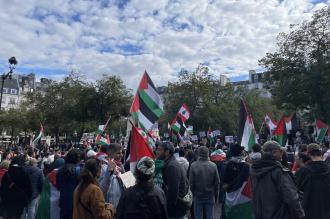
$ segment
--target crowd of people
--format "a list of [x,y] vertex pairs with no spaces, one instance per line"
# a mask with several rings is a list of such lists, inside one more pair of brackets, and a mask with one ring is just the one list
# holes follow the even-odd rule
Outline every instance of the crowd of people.
[[[330,151],[327,145],[310,144],[297,146],[294,160],[288,159],[287,147],[283,147],[274,141],[267,141],[263,145],[255,144],[250,152],[246,152],[243,147],[238,144],[227,145],[218,140],[214,145],[203,143],[199,144],[175,145],[168,141],[159,141],[153,149],[155,159],[143,157],[133,166],[124,155],[126,147],[121,143],[99,146],[82,145],[76,147],[58,148],[49,147],[39,150],[33,147],[2,147],[0,169],[0,215],[5,219],[72,219],[113,219],[173,219],[193,218],[200,219],[213,219],[215,207],[221,208],[221,219],[330,219],[330,165]],[[137,181],[134,186],[126,188],[120,176],[131,169]]]

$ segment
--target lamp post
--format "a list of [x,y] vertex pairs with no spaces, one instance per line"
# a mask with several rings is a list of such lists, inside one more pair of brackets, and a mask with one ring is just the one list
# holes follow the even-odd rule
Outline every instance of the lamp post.
[[3,93],[4,82],[7,78],[12,79],[12,75],[13,71],[14,70],[16,65],[17,65],[17,61],[15,57],[11,57],[8,61],[9,63],[9,67],[10,71],[7,73],[3,73],[3,75],[1,77],[1,86],[0,103],[0,111],[2,110],[1,105],[2,105],[2,101]]

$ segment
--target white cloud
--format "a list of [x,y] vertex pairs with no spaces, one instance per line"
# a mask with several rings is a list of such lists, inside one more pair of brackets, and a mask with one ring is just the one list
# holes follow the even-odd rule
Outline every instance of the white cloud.
[[[250,69],[258,69],[258,59],[262,58],[266,52],[273,51],[276,47],[276,37],[279,32],[287,31],[291,23],[297,23],[310,18],[313,12],[318,9],[330,4],[330,0],[326,3],[313,4],[306,0],[246,0],[242,1],[232,0],[211,1],[207,0],[182,0],[178,1],[164,0],[132,0],[127,2],[124,7],[118,7],[117,3],[122,1],[111,0],[107,7],[103,7],[99,1],[67,1],[63,0],[49,1],[26,0],[22,1],[10,1],[0,0],[0,59],[4,63],[8,57],[15,55],[19,61],[19,66],[33,70],[37,68],[48,69],[61,69],[66,72],[72,68],[78,69],[85,74],[91,80],[100,78],[103,73],[120,75],[128,87],[135,89],[144,70],[148,71],[156,84],[163,85],[176,79],[173,75],[182,68],[194,69],[199,63],[208,63],[214,74],[227,73],[231,76],[238,76],[245,73]],[[63,72],[51,77],[56,78],[63,76]]]

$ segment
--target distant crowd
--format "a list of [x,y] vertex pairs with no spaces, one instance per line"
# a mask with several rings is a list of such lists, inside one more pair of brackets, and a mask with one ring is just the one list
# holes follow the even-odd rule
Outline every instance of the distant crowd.
[[[108,145],[91,145],[86,142],[82,145],[72,145],[36,147],[10,145],[1,148],[0,179],[0,217],[7,219],[25,218],[32,219],[83,219],[87,218],[146,219],[185,218],[208,219],[215,218],[214,209],[221,205],[221,219],[330,219],[330,164],[330,150],[328,144],[300,144],[293,147],[283,147],[274,141],[267,141],[260,145],[256,143],[248,153],[239,144],[225,144],[218,139],[211,145],[205,142],[176,145],[168,141],[158,141],[153,149],[155,160],[144,156],[133,166],[125,152],[127,147],[122,143],[112,143]],[[134,173],[136,181],[134,186],[126,188],[120,176],[130,170]]]

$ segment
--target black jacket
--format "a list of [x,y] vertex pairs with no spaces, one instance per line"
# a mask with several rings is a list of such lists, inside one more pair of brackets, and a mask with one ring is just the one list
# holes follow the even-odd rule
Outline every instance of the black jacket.
[[118,204],[116,211],[116,219],[130,219],[132,218],[137,219],[167,219],[166,202],[164,192],[157,186],[155,186],[152,184],[142,186],[138,184],[126,190],[122,195]]
[[281,163],[269,157],[264,157],[252,165],[252,173],[251,173],[253,197],[253,204],[255,216],[256,219],[299,219],[304,217],[304,212],[300,203],[298,193],[289,170],[282,166]]
[[186,214],[186,210],[183,203],[178,199],[183,197],[188,193],[189,185],[188,180],[184,168],[179,164],[174,156],[171,156],[165,163],[163,171],[163,176],[165,187],[164,191],[165,191],[167,202],[168,217],[181,217]]
[[25,170],[29,177],[32,185],[32,199],[34,199],[38,197],[42,190],[43,184],[44,178],[43,180],[43,175],[42,170],[37,167],[29,165],[25,167]]
[[24,207],[26,207],[32,198],[32,189],[31,182],[28,176],[23,167],[15,166],[10,166],[9,170],[4,174],[1,184],[1,192],[3,207],[6,209],[15,209],[15,211],[22,211]]
[[327,163],[323,161],[312,161],[304,167],[300,168],[297,172],[298,176],[296,179],[297,186],[299,190],[303,192],[303,198],[302,204],[306,214],[306,219],[330,219],[330,203],[329,199],[330,195],[330,169]]
[[199,159],[201,160],[196,161],[191,165],[189,177],[190,187],[193,194],[199,201],[212,202],[217,201],[217,196],[218,198],[220,179],[219,181],[219,176],[216,164],[215,164],[211,161]]

